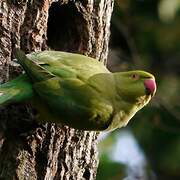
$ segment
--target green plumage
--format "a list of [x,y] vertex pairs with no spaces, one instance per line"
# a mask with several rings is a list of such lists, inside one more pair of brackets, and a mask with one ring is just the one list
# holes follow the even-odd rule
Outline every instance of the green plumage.
[[33,97],[33,93],[32,84],[30,82],[28,76],[24,74],[13,80],[4,84],[0,85],[0,106],[4,105],[8,105],[8,104],[21,102],[25,100],[31,99]]
[[[146,89],[144,85],[144,79],[155,79],[152,75],[143,71],[133,71],[116,73],[112,73],[100,62],[94,59],[82,55],[55,51],[46,51],[25,55],[22,51],[17,50],[16,56],[26,73],[15,79],[0,86],[0,105],[7,105],[13,103],[17,103],[31,99],[32,103],[37,109],[39,112],[38,121],[43,122],[49,122],[62,123],[71,127],[84,130],[111,130],[123,126],[125,126],[131,117],[146,104],[148,103],[152,95],[146,93]],[[131,76],[135,74],[139,77],[136,79]]]

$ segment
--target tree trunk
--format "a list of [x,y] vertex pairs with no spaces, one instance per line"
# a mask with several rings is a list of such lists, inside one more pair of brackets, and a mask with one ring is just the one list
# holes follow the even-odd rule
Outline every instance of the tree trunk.
[[[109,32],[110,20],[113,7],[113,0],[84,0],[80,1],[62,0],[0,0],[0,72],[1,82],[4,82],[16,76],[22,71],[21,67],[14,64],[11,60],[14,58],[13,51],[15,47],[19,47],[27,53],[34,51],[44,50],[49,48],[57,50],[75,52],[94,57],[106,63],[108,50]],[[47,179],[74,179],[78,180],[87,179],[95,179],[98,164],[97,147],[97,133],[77,130],[68,127],[55,124],[47,124],[41,125],[36,123],[34,116],[34,111],[30,104],[25,103],[20,105],[13,105],[0,109],[0,179],[18,179],[22,180]]]

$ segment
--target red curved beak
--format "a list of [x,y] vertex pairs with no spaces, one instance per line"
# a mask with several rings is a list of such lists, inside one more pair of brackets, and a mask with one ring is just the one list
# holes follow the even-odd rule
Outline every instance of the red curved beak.
[[155,79],[146,79],[144,82],[144,83],[146,90],[146,94],[148,95],[152,95],[152,97],[155,93],[156,91],[156,84]]

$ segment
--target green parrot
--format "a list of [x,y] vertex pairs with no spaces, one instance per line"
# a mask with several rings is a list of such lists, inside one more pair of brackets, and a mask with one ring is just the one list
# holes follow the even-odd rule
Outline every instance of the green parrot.
[[102,63],[95,59],[83,55],[57,51],[50,51],[36,52],[26,55],[20,50],[16,50],[16,57],[19,63],[26,72],[15,79],[1,85],[0,86],[0,106],[2,106],[14,103],[19,103],[25,101],[30,100],[37,110],[38,111],[37,120],[42,123],[47,122],[61,123],[77,129],[84,130],[100,131],[107,130],[113,130],[127,125],[129,121],[135,114],[138,111],[148,103],[155,93],[156,89],[155,77],[151,74],[143,71],[137,71],[119,72],[111,73]]

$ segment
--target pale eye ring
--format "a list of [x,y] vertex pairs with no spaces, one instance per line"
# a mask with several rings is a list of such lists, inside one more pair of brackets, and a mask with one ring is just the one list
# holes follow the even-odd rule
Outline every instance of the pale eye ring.
[[135,80],[138,80],[139,79],[139,75],[135,73],[131,75],[131,78]]

